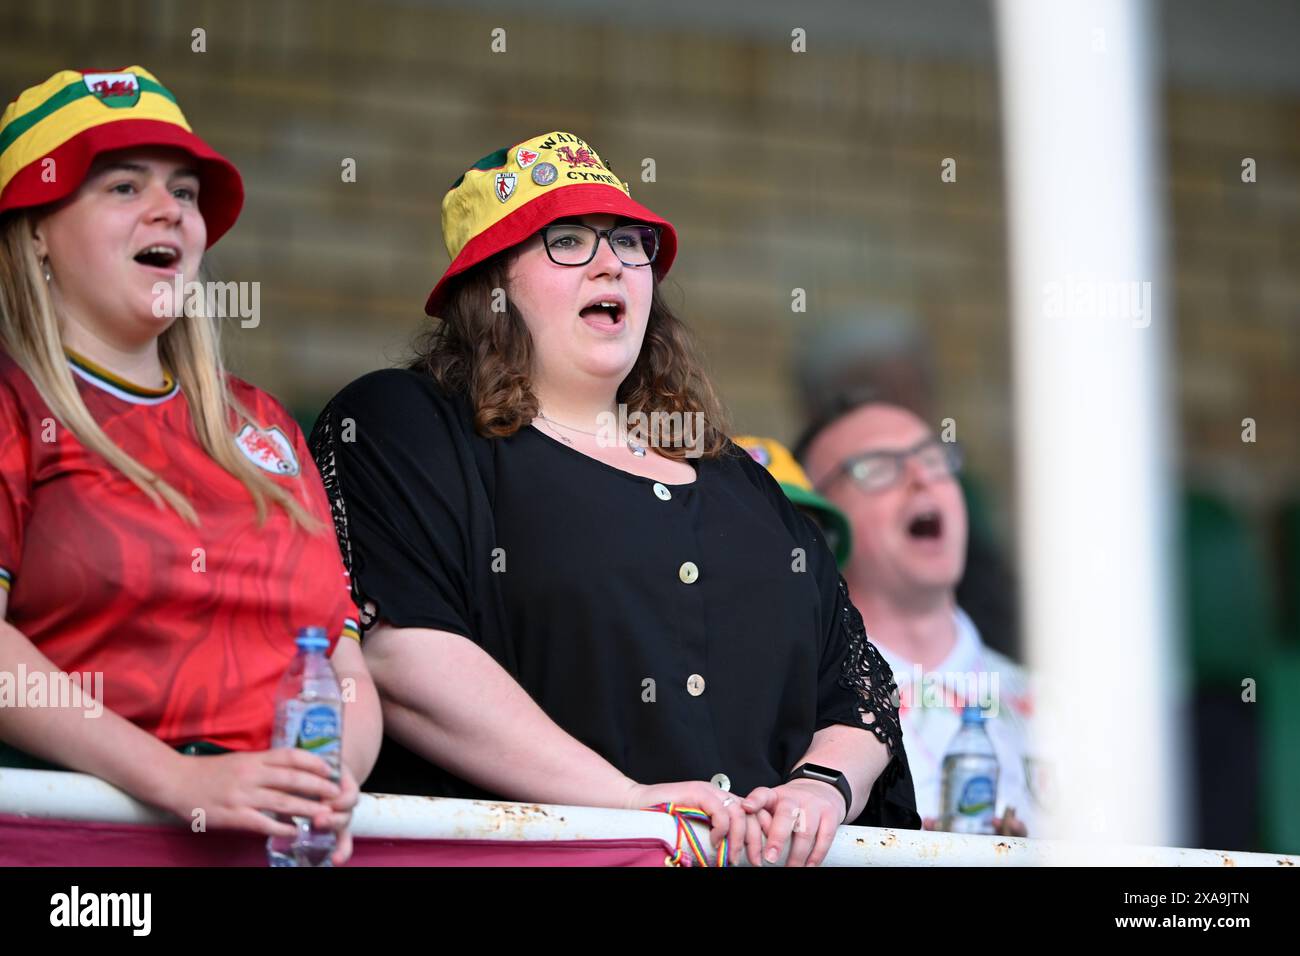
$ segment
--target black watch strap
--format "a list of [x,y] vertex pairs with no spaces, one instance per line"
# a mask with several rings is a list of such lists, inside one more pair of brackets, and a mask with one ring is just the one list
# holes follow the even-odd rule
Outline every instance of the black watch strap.
[[836,787],[844,799],[846,818],[852,807],[852,792],[846,776],[840,771],[811,763],[805,763],[795,768],[786,778],[784,782],[789,782],[796,779],[811,779],[830,784]]

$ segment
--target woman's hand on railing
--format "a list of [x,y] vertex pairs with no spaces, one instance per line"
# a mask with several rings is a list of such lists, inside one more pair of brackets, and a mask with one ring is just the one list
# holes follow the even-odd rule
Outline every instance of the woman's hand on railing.
[[[1014,807],[1007,807],[1004,817],[994,817],[992,822],[994,835],[1011,836],[1021,838],[1025,838],[1029,836],[1026,824],[1017,817]],[[923,830],[937,831],[941,829],[937,818],[925,817],[923,821]]]
[[346,806],[346,813],[322,813],[322,801],[328,801],[335,810],[345,809],[345,790],[330,779],[331,771],[323,759],[299,749],[285,748],[271,750],[196,756],[176,755],[159,805],[192,824],[201,811],[204,828],[249,830],[266,835],[294,836],[295,825],[267,817],[267,812],[288,816],[316,817],[329,816],[350,818],[350,806]]
[[642,809],[662,803],[672,803],[701,809],[710,816],[710,843],[716,849],[724,838],[728,838],[728,863],[737,863],[745,845],[749,823],[739,798],[709,782],[701,781],[683,781],[649,785],[635,784],[629,789],[624,805],[626,809]]
[[760,849],[766,862],[773,863],[779,859],[786,842],[790,840],[790,852],[785,866],[819,866],[824,859],[847,810],[843,796],[832,784],[806,779],[797,779],[773,788],[757,787],[743,800],[742,807],[753,815],[756,826],[750,826],[746,842],[747,857],[752,866],[760,866]]

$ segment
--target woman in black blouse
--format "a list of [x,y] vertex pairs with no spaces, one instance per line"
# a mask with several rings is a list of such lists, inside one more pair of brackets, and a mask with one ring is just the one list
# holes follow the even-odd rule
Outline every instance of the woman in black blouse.
[[[656,291],[677,250],[673,227],[637,203],[589,145],[570,134],[552,132],[485,157],[456,182],[443,201],[443,228],[452,262],[425,309],[442,321],[424,337],[410,367],[370,373],[343,389],[324,410],[312,437],[366,629],[364,652],[384,703],[387,740],[369,784],[373,790],[628,808],[673,801],[709,812],[714,845],[729,835],[731,855],[777,859],[788,841],[791,864],[820,863],[840,822],[919,828],[889,668],[869,642],[819,530],[790,504],[770,474],[726,438],[717,402],[684,331]],[[640,423],[637,413],[679,413]]]

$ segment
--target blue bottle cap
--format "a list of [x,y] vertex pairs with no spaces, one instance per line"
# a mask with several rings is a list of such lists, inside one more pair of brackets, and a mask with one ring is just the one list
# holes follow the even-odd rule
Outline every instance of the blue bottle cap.
[[317,626],[300,628],[295,639],[296,646],[304,650],[324,650],[328,648],[329,642],[325,629]]
[[971,705],[962,708],[962,719],[963,723],[981,723],[984,719],[984,713],[982,707]]

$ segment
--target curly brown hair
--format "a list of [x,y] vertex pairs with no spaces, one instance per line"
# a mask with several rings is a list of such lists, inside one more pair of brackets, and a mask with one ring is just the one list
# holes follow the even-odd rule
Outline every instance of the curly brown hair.
[[[532,390],[529,376],[534,342],[522,316],[506,296],[503,312],[500,304],[514,250],[507,250],[473,267],[454,279],[434,325],[420,334],[414,344],[415,356],[406,367],[432,376],[445,391],[468,394],[474,408],[476,430],[485,437],[505,437],[530,424],[539,412],[539,402]],[[721,401],[706,374],[689,331],[662,300],[656,276],[645,335],[637,361],[617,390],[617,401],[627,406],[628,413],[670,413],[655,449],[668,458],[683,460],[694,445],[702,445],[701,457],[717,458],[726,450],[728,426]],[[681,427],[687,414],[703,413],[703,435],[688,436]]]

